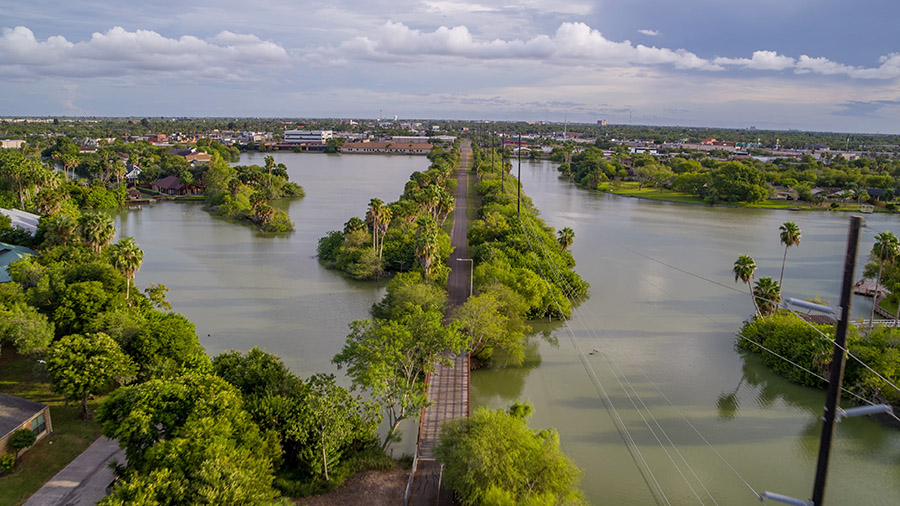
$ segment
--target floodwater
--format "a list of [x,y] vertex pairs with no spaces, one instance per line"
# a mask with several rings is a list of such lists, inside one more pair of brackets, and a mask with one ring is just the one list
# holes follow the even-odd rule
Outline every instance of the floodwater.
[[[783,251],[777,226],[794,220],[803,230],[801,244],[788,252],[784,297],[808,298],[816,294],[835,303],[839,291],[848,216],[841,214],[713,208],[652,202],[588,192],[560,179],[551,163],[523,163],[522,183],[551,226],[573,228],[577,271],[592,284],[591,295],[569,322],[535,323],[528,361],[522,368],[477,370],[472,377],[472,403],[501,409],[516,400],[530,400],[535,406],[532,426],[557,428],[563,448],[584,472],[583,487],[592,504],[634,505],[655,504],[758,504],[754,490],[808,498],[812,487],[824,392],[788,383],[762,366],[755,356],[743,356],[734,349],[734,333],[753,311],[746,285],[734,284],[730,268],[739,254],[751,254],[759,267],[756,276],[779,276]],[[296,225],[296,232],[279,238],[257,233],[250,227],[212,217],[197,204],[164,203],[121,212],[116,222],[121,235],[133,235],[146,253],[136,281],[141,288],[152,282],[168,285],[170,303],[196,324],[200,339],[210,354],[258,346],[281,356],[298,375],[337,371],[330,360],[342,348],[351,320],[368,317],[368,308],[383,295],[383,283],[356,283],[322,267],[314,257],[318,237],[341,228],[350,215],[362,216],[371,197],[395,201],[410,173],[428,167],[424,157],[273,153],[308,194],[305,198],[282,203]],[[889,430],[868,419],[848,419],[838,424],[826,496],[830,504],[895,504],[900,494],[900,431]],[[860,269],[878,231],[900,229],[897,217],[870,215],[860,243]],[[396,453],[411,452],[414,435],[412,424]],[[866,300],[855,298],[854,316],[868,316]],[[263,154],[243,154],[240,164],[263,163]]]

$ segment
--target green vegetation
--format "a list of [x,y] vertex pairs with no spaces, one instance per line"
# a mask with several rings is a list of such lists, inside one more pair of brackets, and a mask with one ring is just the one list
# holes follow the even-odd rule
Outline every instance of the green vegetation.
[[491,504],[502,505],[539,505],[584,504],[583,493],[576,487],[582,473],[561,452],[557,433],[553,430],[534,431],[527,426],[526,419],[531,413],[531,405],[514,404],[507,412],[480,407],[469,419],[456,419],[446,423],[435,451],[438,459],[444,463],[443,479],[465,505]]
[[571,315],[571,301],[586,297],[588,286],[573,270],[575,260],[556,235],[555,231],[541,220],[530,199],[523,194],[520,217],[517,213],[515,180],[502,169],[501,154],[495,154],[493,167],[491,153],[475,148],[475,169],[480,179],[475,188],[482,197],[478,218],[469,229],[468,236],[471,255],[475,262],[475,286],[478,291],[487,290],[493,285],[504,285],[524,300],[526,318],[567,317]]
[[268,232],[285,232],[293,230],[294,225],[284,211],[273,208],[269,203],[269,200],[290,197],[301,197],[305,195],[304,190],[297,184],[289,182],[286,167],[282,164],[275,165],[274,159],[270,156],[266,157],[266,168],[255,165],[232,167],[217,154],[214,154],[203,177],[207,204],[212,211],[221,216],[239,220],[247,220],[259,226],[261,230]]
[[372,199],[364,219],[353,217],[346,222],[343,231],[333,231],[319,240],[318,258],[324,265],[341,271],[355,279],[374,279],[390,272],[419,271],[439,285],[445,285],[449,269],[446,265],[451,249],[449,236],[441,228],[454,209],[455,202],[453,194],[457,181],[451,178],[459,163],[459,150],[448,151],[436,146],[428,156],[432,163],[426,172],[413,172],[399,200],[386,205],[379,199]]

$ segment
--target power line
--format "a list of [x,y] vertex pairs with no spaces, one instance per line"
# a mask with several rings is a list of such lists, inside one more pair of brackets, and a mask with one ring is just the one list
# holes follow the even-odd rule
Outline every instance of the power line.
[[[714,503],[718,504],[690,464],[666,432],[622,370],[616,366],[618,373],[613,369],[614,363],[604,354],[604,359],[611,372],[643,421],[661,447],[688,487],[702,505],[703,501],[666,448],[655,431],[645,417],[639,406],[635,403],[634,399],[622,383],[622,378],[626,382],[659,430],[687,467],[690,472]],[[534,224],[529,221],[529,226],[534,233],[536,242],[541,246],[545,256],[549,261],[547,266],[552,266],[556,276],[567,288],[573,299],[578,297],[575,291],[561,273],[549,253],[541,238],[534,230]],[[592,338],[598,340],[592,329],[582,320],[579,313],[573,310],[573,314]],[[520,220],[520,225],[534,255],[534,250],[530,245],[530,237]],[[543,275],[543,268],[535,255],[537,264]],[[566,290],[562,289],[563,293],[566,296]]]
[[[649,465],[644,458],[634,439],[631,435],[603,385],[593,368],[578,345],[572,330],[566,326],[569,336],[582,364],[595,386],[601,394],[607,408],[612,410],[613,420],[619,433],[636,463],[641,474],[648,486],[655,501],[659,501],[658,493],[667,504],[671,504]],[[554,301],[561,314],[562,319],[565,319],[564,313],[560,304],[552,290],[531,243],[530,238],[526,232],[525,236],[530,250],[541,272],[541,278],[547,286]],[[524,227],[519,219],[520,225],[524,233]]]

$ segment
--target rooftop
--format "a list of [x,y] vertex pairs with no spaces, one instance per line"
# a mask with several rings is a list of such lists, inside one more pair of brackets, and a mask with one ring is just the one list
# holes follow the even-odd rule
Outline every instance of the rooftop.
[[4,438],[12,432],[19,428],[23,423],[36,414],[44,410],[47,406],[43,404],[7,394],[0,393],[0,439]]

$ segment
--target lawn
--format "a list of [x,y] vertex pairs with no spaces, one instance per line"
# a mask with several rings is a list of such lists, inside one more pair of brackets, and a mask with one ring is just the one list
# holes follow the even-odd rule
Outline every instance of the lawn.
[[[0,506],[11,506],[21,504],[51,478],[91,444],[100,434],[99,423],[80,420],[80,403],[76,402],[67,406],[62,396],[52,392],[50,383],[44,377],[35,360],[18,355],[7,346],[0,355],[0,392],[21,397],[50,405],[50,418],[54,433],[37,443],[21,456],[13,474],[0,478]],[[89,403],[91,410],[95,410],[98,404],[96,400]]]

